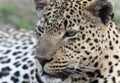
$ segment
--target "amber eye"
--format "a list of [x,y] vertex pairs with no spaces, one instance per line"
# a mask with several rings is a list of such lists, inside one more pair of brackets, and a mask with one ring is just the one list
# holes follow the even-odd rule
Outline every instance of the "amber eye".
[[44,33],[44,28],[43,28],[39,26],[37,27],[38,31],[38,32],[43,33]]
[[44,33],[44,28],[45,18],[43,16],[42,19],[41,17],[39,21],[38,21],[36,30],[40,33]]
[[77,31],[73,30],[70,30],[66,32],[64,36],[66,37],[70,37],[76,35]]

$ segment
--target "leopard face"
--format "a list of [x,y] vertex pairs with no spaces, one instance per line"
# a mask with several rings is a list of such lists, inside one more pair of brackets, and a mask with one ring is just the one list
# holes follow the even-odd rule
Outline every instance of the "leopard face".
[[47,7],[46,7],[44,12],[43,15],[44,20],[42,21],[42,25],[40,21],[38,22],[38,26],[36,30],[37,37],[38,41],[36,50],[36,54],[39,59],[40,63],[42,66],[42,72],[41,79],[43,75],[44,76],[53,78],[57,78],[64,79],[71,75],[75,73],[79,73],[82,71],[87,71],[88,68],[90,72],[91,71],[96,70],[99,59],[100,56],[105,47],[103,42],[105,41],[105,36],[104,38],[105,31],[107,28],[111,20],[112,20],[113,12],[111,3],[106,0],[62,0],[60,1],[51,1]]

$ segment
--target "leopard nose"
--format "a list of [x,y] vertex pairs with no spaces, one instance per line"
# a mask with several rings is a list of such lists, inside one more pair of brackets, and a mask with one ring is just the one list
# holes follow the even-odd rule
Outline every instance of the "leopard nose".
[[49,60],[45,58],[39,58],[39,61],[42,67],[44,67],[44,65],[52,60],[53,59],[49,59]]

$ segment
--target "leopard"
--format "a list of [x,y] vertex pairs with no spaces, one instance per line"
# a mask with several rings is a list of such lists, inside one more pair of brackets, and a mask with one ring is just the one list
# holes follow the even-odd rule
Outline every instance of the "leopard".
[[3,25],[1,23],[0,34],[0,83],[41,83],[37,78],[37,69],[36,62],[35,51],[36,43],[36,39],[33,34],[34,34],[33,31],[29,31],[22,29],[17,29],[12,27],[15,27],[9,24]]
[[13,28],[7,27],[0,28],[0,83],[120,83],[120,68],[119,70],[120,62],[120,38],[119,40],[120,35],[120,31],[117,27],[114,21],[114,11],[113,2],[106,0],[34,0],[36,10],[38,14],[39,19],[35,31],[18,30]]
[[37,36],[36,55],[40,64],[42,68],[37,68],[39,69],[41,74],[39,76],[41,82],[46,83],[120,83],[120,31],[114,21],[114,6],[112,1],[108,0],[41,0],[34,0],[35,2],[36,12],[37,10],[39,16],[42,21],[39,20],[35,32]]

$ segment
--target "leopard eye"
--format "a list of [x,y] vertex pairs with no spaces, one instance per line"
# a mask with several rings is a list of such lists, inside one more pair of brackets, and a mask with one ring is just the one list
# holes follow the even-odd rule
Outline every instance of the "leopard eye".
[[70,37],[76,35],[77,31],[73,30],[70,30],[66,32],[64,36],[66,37]]
[[37,28],[36,28],[39,33],[44,33],[44,26],[45,18],[43,17],[41,18],[40,19],[37,23]]
[[43,28],[39,26],[36,28],[38,28],[38,32],[43,33],[44,33],[44,28]]

